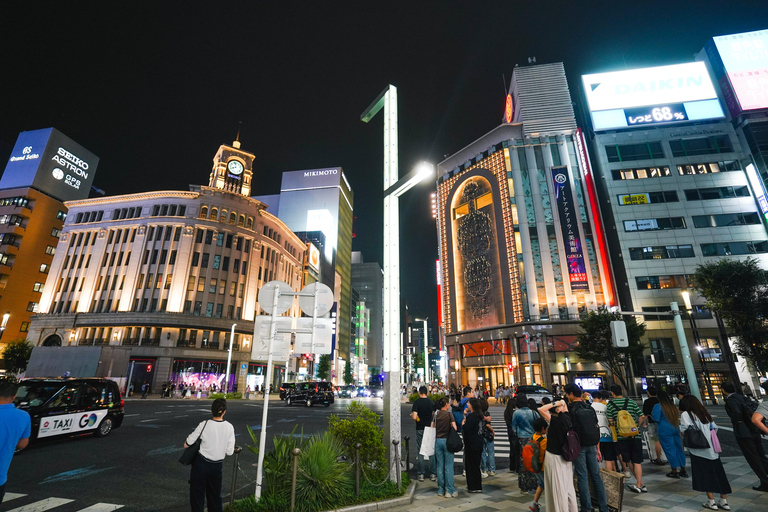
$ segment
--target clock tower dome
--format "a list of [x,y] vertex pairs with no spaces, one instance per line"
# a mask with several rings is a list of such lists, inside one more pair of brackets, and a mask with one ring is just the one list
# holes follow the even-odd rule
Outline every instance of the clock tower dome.
[[209,183],[210,187],[240,194],[249,197],[251,193],[252,169],[256,155],[240,150],[241,142],[235,139],[231,146],[221,145],[213,159],[213,167],[210,176]]

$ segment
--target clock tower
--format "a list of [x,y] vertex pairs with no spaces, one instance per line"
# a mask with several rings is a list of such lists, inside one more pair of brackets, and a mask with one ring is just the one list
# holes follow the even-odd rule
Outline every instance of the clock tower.
[[249,197],[251,193],[252,167],[256,155],[240,150],[241,144],[239,140],[234,140],[231,146],[225,145],[221,145],[213,159],[213,167],[210,175],[209,184],[210,187],[240,194]]

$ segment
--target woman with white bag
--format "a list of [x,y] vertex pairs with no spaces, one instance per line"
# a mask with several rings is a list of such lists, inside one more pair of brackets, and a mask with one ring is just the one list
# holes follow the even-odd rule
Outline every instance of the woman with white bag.
[[436,431],[435,452],[437,482],[438,488],[437,494],[439,497],[452,498],[458,497],[458,493],[455,489],[454,484],[454,454],[448,450],[447,443],[447,439],[452,429],[456,431],[456,426],[449,402],[444,398],[439,398],[436,404],[437,409],[432,424]]

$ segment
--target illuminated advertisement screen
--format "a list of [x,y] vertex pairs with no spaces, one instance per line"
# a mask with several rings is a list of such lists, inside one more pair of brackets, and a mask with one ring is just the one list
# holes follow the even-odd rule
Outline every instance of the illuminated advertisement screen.
[[600,390],[603,380],[599,377],[574,377],[574,383],[580,386],[584,390],[589,391]]
[[717,119],[725,117],[713,84],[703,61],[683,64],[595,74],[581,76],[595,130],[620,129],[710,119]]
[[579,221],[576,205],[574,201],[567,167],[552,167],[552,175],[554,184],[557,207],[566,256],[569,279],[572,291],[583,290],[589,290],[587,272],[578,227]]
[[54,128],[23,132],[19,135],[0,182],[0,188],[34,187],[61,201],[81,199],[87,198],[94,178],[99,158]]
[[768,107],[768,30],[761,30],[752,32],[714,37],[713,39],[729,82],[742,110],[750,110]]

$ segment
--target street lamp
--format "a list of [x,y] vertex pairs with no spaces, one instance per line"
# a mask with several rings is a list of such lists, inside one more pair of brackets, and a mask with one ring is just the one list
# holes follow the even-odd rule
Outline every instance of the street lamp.
[[[401,349],[399,338],[400,329],[399,258],[399,214],[398,197],[420,182],[434,176],[435,170],[433,165],[423,164],[403,178],[399,180],[398,161],[398,135],[397,88],[390,84],[369,106],[361,116],[361,121],[368,123],[383,107],[384,111],[384,244],[383,271],[384,277],[383,324],[383,340],[385,385],[384,414],[389,417],[389,422],[384,424],[390,462],[395,459],[393,440],[400,441],[401,415],[400,395]],[[390,464],[390,478],[397,479],[400,469]]]
[[698,331],[694,316],[693,317],[692,305],[689,291],[683,291],[682,295],[686,309],[688,313],[691,328],[695,343],[699,356],[703,374],[704,381],[707,388],[707,392],[713,404],[716,403],[716,399],[713,390],[705,356]]
[[1,339],[8,322],[10,316],[10,312],[6,310],[6,312],[2,317],[2,322],[0,325],[0,339]]
[[428,335],[427,324],[428,318],[421,319],[416,317],[415,321],[422,321],[423,325],[424,337],[423,335],[424,343],[424,368],[425,384],[429,382],[429,378],[428,347]]
[[701,400],[700,389],[699,391],[698,383],[693,366],[688,345],[687,340],[680,315],[679,307],[677,302],[673,301],[670,306],[681,352],[688,382],[691,394]]

